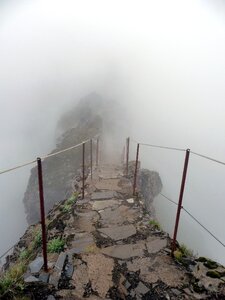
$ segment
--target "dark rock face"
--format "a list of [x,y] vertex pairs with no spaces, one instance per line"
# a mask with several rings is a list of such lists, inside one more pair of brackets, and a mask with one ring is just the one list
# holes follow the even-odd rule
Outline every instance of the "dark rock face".
[[140,189],[141,193],[143,196],[145,201],[145,205],[147,210],[150,211],[151,205],[155,197],[161,192],[162,188],[162,183],[159,175],[157,172],[148,170],[149,169],[141,169],[140,172]]
[[[61,134],[52,153],[62,150],[80,143],[83,141],[100,134],[102,135],[107,128],[116,128],[112,125],[113,121],[111,115],[110,109],[112,102],[106,101],[96,94],[94,93],[81,100],[77,106],[68,113],[62,116],[62,117],[58,124],[58,130]],[[46,213],[57,203],[70,195],[77,187],[75,183],[81,179],[75,177],[81,167],[82,161],[82,146],[68,151],[53,157],[44,159],[42,164],[44,189],[45,205]],[[25,194],[23,200],[27,217],[28,224],[34,224],[40,220],[40,213],[38,187],[37,169],[35,166],[31,171],[31,173]],[[87,165],[90,163],[89,154],[90,149],[88,144],[86,144],[86,159]],[[117,104],[113,103],[114,110],[118,109]],[[95,154],[95,145],[93,142],[93,150]]]

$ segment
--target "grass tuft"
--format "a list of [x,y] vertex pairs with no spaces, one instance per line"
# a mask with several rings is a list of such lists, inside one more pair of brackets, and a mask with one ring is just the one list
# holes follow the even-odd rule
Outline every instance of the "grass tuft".
[[155,220],[150,220],[149,222],[149,226],[150,225],[156,229],[159,230],[161,230],[161,226],[159,222]]
[[67,213],[71,211],[72,207],[76,202],[78,198],[78,194],[79,195],[76,191],[75,193],[73,193],[71,197],[67,199],[65,203],[61,209],[64,213]]
[[193,251],[187,248],[187,246],[183,244],[181,244],[179,249],[183,255],[184,256],[189,257],[193,257]]
[[0,280],[0,298],[3,297],[7,297],[4,299],[10,299],[10,297],[14,297],[15,294],[19,292],[23,291],[24,287],[23,275],[26,270],[26,264],[22,262],[20,262],[10,267],[10,268],[3,276]]
[[48,246],[47,248],[49,253],[58,253],[64,250],[65,242],[65,241],[59,238],[55,238],[53,239],[48,242]]

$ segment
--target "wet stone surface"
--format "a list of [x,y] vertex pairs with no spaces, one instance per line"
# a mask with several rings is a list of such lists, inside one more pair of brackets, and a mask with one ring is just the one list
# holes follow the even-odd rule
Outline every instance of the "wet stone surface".
[[38,279],[42,282],[47,283],[48,283],[50,275],[49,273],[44,273],[44,272],[40,274]]
[[[225,287],[224,283],[225,275],[225,269],[214,262],[205,260],[195,261],[191,258],[184,258],[185,263],[188,264],[189,269],[185,268],[181,263],[177,263],[171,256],[170,247],[170,240],[167,234],[151,226],[148,221],[154,217],[147,214],[144,208],[144,199],[140,197],[132,197],[132,175],[131,180],[122,176],[122,168],[108,165],[95,169],[92,180],[88,178],[85,200],[79,200],[70,211],[63,214],[63,202],[61,208],[51,211],[51,225],[48,229],[48,235],[52,238],[56,235],[66,239],[64,252],[48,255],[49,274],[42,273],[43,259],[37,258],[29,266],[33,274],[28,271],[24,279],[29,291],[31,283],[35,287],[32,291],[34,299],[52,300],[57,299],[88,299],[93,300],[104,299],[123,300],[156,299],[167,300],[208,299],[225,299]],[[59,229],[57,224],[63,224]],[[133,164],[129,165],[133,171]]]
[[117,193],[114,191],[102,191],[100,192],[94,192],[91,197],[91,200],[102,200],[115,198],[117,197]]
[[87,263],[87,270],[88,276],[92,284],[92,289],[97,292],[99,296],[103,298],[107,296],[106,295],[108,291],[113,285],[112,274],[114,266],[114,263],[113,259],[105,257],[104,255],[100,254],[92,254],[88,255],[82,256],[82,260]]
[[99,212],[101,217],[100,221],[102,225],[102,226],[107,225],[122,225],[125,223],[134,223],[137,218],[138,220],[139,214],[138,210],[135,210],[124,205],[122,205],[117,208],[114,209],[108,208],[104,210]]
[[120,259],[129,259],[129,258],[142,256],[144,255],[145,245],[144,243],[139,243],[137,244],[132,244],[120,245],[116,245],[102,249],[101,252],[106,255],[112,257]]
[[153,237],[150,240],[149,238],[147,244],[146,242],[147,249],[150,254],[153,254],[158,252],[167,246],[167,241],[166,239],[162,239]]
[[48,300],[55,300],[55,297],[53,295],[49,295],[47,299]]
[[116,241],[118,240],[125,239],[131,236],[136,234],[136,228],[132,225],[124,225],[122,226],[115,226],[107,228],[101,228],[97,230],[101,233],[102,233],[112,239]]
[[60,253],[60,254],[57,260],[55,265],[55,269],[59,270],[57,271],[62,271],[63,267],[64,267],[65,261],[67,257],[67,254],[65,253]]
[[74,240],[72,243],[72,248],[68,250],[68,253],[74,254],[78,254],[86,252],[93,246],[95,245],[95,243],[92,235],[91,234],[87,234],[79,238]]
[[141,282],[139,282],[139,283],[136,289],[135,288],[136,293],[138,296],[142,296],[148,293],[149,289]]
[[122,191],[122,187],[119,186],[120,179],[114,178],[116,179],[103,179],[98,181],[95,185],[95,187],[99,190],[108,190],[115,191],[119,192]]
[[37,257],[34,261],[29,264],[29,268],[31,273],[33,274],[38,273],[41,269],[43,267],[44,263],[43,257]]
[[159,279],[163,282],[168,286],[173,287],[177,287],[181,286],[187,282],[187,276],[180,270],[176,266],[173,261],[171,257],[163,255],[154,258],[148,257],[142,258],[138,258],[127,264],[128,270],[134,272],[140,271],[140,278],[144,281],[148,283],[156,283]]
[[115,200],[113,199],[111,200],[106,200],[98,201],[94,201],[92,205],[92,209],[95,210],[99,211],[100,210],[104,210],[106,208],[112,207],[116,207],[120,205],[120,201],[119,200]]
[[25,284],[26,283],[30,283],[39,282],[39,279],[36,277],[32,275],[29,276],[24,279]]

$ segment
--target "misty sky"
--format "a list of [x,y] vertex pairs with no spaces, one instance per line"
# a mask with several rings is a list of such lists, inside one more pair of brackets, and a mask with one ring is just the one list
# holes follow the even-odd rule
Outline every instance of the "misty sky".
[[126,133],[141,141],[183,148],[187,147],[225,161],[225,142],[224,138],[225,116],[225,0],[151,0],[141,1],[70,0],[6,1],[0,0],[0,135],[1,139],[0,156],[0,170],[34,158],[38,155],[50,151],[54,146],[56,134],[56,124],[62,113],[69,109],[83,96],[94,91],[120,102],[126,108],[131,120]]
[[[19,153],[23,157],[24,147],[29,148],[28,138],[36,148],[53,134],[56,120],[63,109],[67,109],[71,103],[84,94],[95,89],[116,98],[124,103],[132,116],[139,123],[134,132],[135,137],[153,142],[194,148],[199,151],[224,159],[225,145],[223,138],[225,121],[224,117],[225,105],[225,6],[224,1],[198,1],[194,0],[182,1],[60,1],[1,1],[0,24],[0,93],[1,109],[0,114],[2,146],[1,157],[11,148],[14,142],[20,144]],[[41,129],[45,123],[45,132]],[[7,164],[14,160],[12,156]]]

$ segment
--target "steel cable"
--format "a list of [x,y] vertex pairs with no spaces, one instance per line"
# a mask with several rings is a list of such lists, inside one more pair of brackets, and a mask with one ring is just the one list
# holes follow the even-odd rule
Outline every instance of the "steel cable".
[[174,201],[163,194],[161,193],[159,193],[159,194],[169,201],[177,206],[178,204]]
[[18,243],[17,243],[12,246],[0,256],[0,260],[5,256],[9,253],[8,252],[12,250]]
[[149,144],[144,143],[140,143],[140,145],[151,147],[165,149],[179,151],[183,152],[187,150],[186,149],[178,148],[164,146]]
[[131,141],[138,144],[145,146],[147,146],[157,148],[172,150],[178,151],[182,151],[182,152],[186,151],[186,149],[171,147],[156,145],[152,144],[144,143],[139,142],[132,138],[130,138]]
[[[84,143],[86,143],[92,139],[90,138],[78,144],[62,150],[58,151],[57,152],[46,155],[41,156],[41,159],[44,159],[55,156],[70,150],[77,148],[83,144]],[[0,175],[6,173],[10,172],[23,167],[36,163],[36,159],[29,162],[24,163],[11,168],[0,171]],[[97,135],[92,138],[93,139],[94,139],[99,136]]]
[[86,140],[86,141],[80,143],[74,146],[72,146],[68,148],[52,153],[44,156],[41,156],[41,159],[44,159],[55,156],[57,155],[68,151],[79,147],[80,146],[84,143],[88,142],[90,140]]
[[188,211],[183,207],[181,208],[197,223],[207,232],[218,242],[224,247],[225,247],[225,244],[222,242],[210,231],[202,224]]
[[209,157],[205,155],[201,154],[191,151],[190,152],[195,155],[209,160],[220,164],[225,165],[225,162],[220,161],[216,159]]
[[36,162],[36,160],[35,160],[25,163],[22,164],[8,169],[1,171],[0,170],[0,175],[8,172],[13,171],[20,168],[30,165]]

